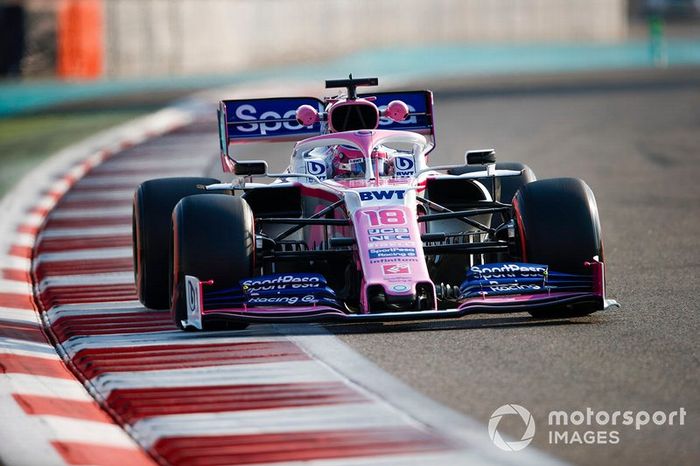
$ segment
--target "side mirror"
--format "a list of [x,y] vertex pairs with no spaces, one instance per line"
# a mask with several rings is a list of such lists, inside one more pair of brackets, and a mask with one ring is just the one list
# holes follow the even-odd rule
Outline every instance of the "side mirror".
[[496,163],[496,157],[494,149],[484,149],[480,150],[473,150],[465,152],[465,157],[467,165],[481,165],[492,164]]
[[235,175],[243,176],[264,175],[267,173],[268,169],[267,162],[265,161],[240,161],[235,163],[233,170]]
[[319,121],[320,121],[319,113],[313,106],[309,105],[301,105],[296,111],[296,118],[299,123],[304,126],[311,126]]
[[409,109],[406,103],[399,100],[394,100],[389,103],[383,113],[383,117],[384,116],[390,119],[395,122],[404,121],[407,117],[409,113]]

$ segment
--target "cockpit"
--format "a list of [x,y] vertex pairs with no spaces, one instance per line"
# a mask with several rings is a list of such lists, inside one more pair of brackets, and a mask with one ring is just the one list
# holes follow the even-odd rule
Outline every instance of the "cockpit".
[[323,180],[369,180],[383,178],[410,178],[424,165],[425,152],[429,147],[425,137],[414,133],[385,132],[380,130],[370,131],[361,130],[340,135],[327,135],[311,139],[298,144],[293,155],[293,164],[303,172]]

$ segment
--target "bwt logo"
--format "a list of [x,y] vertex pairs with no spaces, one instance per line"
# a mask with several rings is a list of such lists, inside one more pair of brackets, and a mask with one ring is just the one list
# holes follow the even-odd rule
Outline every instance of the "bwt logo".
[[398,156],[394,158],[395,172],[395,177],[411,177],[414,173],[414,168],[415,164],[413,158],[409,157]]
[[326,167],[324,163],[316,161],[307,161],[306,163],[307,173],[311,175],[318,176],[326,175]]
[[396,169],[404,171],[407,170],[413,170],[414,164],[413,158],[400,156],[396,156],[394,159]]
[[361,201],[383,200],[400,199],[404,199],[404,190],[383,190],[381,191],[367,191],[361,192],[359,193]]

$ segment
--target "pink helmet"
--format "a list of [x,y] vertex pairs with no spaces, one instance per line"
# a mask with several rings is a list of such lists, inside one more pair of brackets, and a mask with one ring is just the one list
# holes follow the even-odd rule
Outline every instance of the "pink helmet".
[[364,177],[366,171],[365,160],[361,151],[345,145],[339,145],[335,147],[332,163],[333,171],[334,176],[345,178],[360,178]]

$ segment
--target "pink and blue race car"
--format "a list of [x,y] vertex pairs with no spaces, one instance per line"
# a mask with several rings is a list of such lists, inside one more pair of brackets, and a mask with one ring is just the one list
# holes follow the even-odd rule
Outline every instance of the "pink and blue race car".
[[[531,169],[521,163],[496,163],[494,150],[467,151],[463,165],[428,166],[428,155],[435,146],[432,93],[428,91],[357,93],[357,87],[378,85],[377,78],[350,79],[327,81],[326,88],[346,88],[345,93],[323,100],[301,97],[220,101],[218,112],[221,158],[224,170],[237,176],[231,184],[208,178],[169,178],[146,181],[135,191],[133,216],[135,275],[139,298],[147,308],[170,308],[175,324],[184,329],[243,328],[253,322],[340,321],[372,321],[453,318],[467,314],[526,311],[535,316],[564,317],[585,315],[617,304],[605,296],[605,269],[600,224],[595,198],[589,187],[578,178],[536,179]],[[230,149],[243,142],[295,141],[289,167],[282,173],[270,173],[266,161],[238,161]]]

